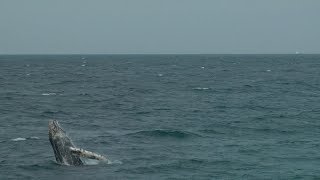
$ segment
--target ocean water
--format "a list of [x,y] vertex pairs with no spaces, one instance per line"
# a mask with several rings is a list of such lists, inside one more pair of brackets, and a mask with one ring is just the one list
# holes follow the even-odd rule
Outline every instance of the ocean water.
[[[42,55],[0,56],[0,179],[183,179],[320,179],[320,55],[303,55],[298,55],[57,55]],[[80,167],[64,166],[55,163],[53,151],[48,139],[48,123],[50,119],[57,119],[77,146],[106,156],[111,160],[110,164],[93,164]]]

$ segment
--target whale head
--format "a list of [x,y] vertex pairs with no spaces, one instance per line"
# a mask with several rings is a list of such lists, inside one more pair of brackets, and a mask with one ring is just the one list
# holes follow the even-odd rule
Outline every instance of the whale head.
[[57,163],[65,165],[71,165],[76,166],[83,165],[83,163],[78,155],[72,152],[71,149],[75,147],[73,143],[66,133],[59,124],[58,121],[54,120],[50,120],[49,123],[49,140],[52,146],[55,156]]

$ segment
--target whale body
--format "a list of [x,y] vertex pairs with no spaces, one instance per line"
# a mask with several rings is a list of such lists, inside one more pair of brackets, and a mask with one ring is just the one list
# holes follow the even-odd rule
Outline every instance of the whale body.
[[107,161],[107,158],[101,155],[79,148],[75,147],[75,146],[72,141],[67,135],[66,133],[59,124],[58,121],[54,120],[50,120],[49,123],[49,140],[52,146],[57,163],[64,165],[79,166],[83,165],[86,163],[80,158],[86,158],[104,161]]

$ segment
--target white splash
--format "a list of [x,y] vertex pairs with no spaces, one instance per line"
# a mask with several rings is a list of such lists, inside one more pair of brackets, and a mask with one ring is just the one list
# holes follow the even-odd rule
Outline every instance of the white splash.
[[83,160],[86,166],[87,165],[93,165],[106,164],[110,165],[112,164],[116,164],[114,165],[118,164],[122,164],[122,162],[118,160],[107,160],[101,161],[92,159],[82,158],[80,159]]

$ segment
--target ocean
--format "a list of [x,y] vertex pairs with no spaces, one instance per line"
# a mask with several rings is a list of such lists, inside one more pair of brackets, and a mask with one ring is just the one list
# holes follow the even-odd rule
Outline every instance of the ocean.
[[[0,179],[46,179],[50,180],[75,179],[234,179],[320,179],[320,55],[310,55],[299,54],[295,55],[0,55]],[[78,167],[58,165],[55,161],[54,154],[48,138],[48,122],[52,119],[58,120],[77,147],[105,155],[112,162],[107,164],[99,163]]]

